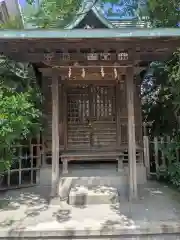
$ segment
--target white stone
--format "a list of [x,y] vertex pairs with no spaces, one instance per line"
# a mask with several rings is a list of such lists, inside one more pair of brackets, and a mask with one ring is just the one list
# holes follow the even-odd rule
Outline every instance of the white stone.
[[79,186],[76,185],[72,188],[71,189],[69,195],[69,201],[68,201],[70,205],[75,205],[82,206],[92,204],[113,204],[118,202],[118,192],[116,188],[109,187],[103,186],[96,186],[88,188],[89,187]]

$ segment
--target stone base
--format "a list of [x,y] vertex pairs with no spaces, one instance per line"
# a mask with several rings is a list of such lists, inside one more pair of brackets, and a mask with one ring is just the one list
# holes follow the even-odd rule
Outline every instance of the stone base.
[[75,187],[71,188],[69,195],[69,198],[68,203],[71,205],[78,206],[82,206],[94,204],[114,204],[118,202],[118,192],[116,188],[105,186],[96,186],[92,187],[80,186],[76,185]]
[[[46,165],[40,169],[40,186],[50,186],[51,184],[52,173],[52,169],[51,165]],[[139,185],[143,184],[147,182],[146,171],[146,169],[142,163],[140,165],[138,162],[137,167],[137,184]],[[86,169],[86,165],[81,164],[81,165],[83,168],[81,169],[78,167],[78,174],[76,174],[77,171],[77,169],[71,169],[71,171],[68,176],[69,177],[76,177],[82,169],[82,172],[83,174],[80,175],[89,176],[88,172],[89,173],[90,170],[88,166],[88,169]],[[108,171],[107,169],[102,167],[102,168],[98,170],[100,174],[96,174],[99,175],[104,176],[113,175],[111,170],[111,166]],[[125,165],[123,172],[124,170],[124,175],[128,175],[129,170],[127,165],[126,167]],[[116,171],[114,174],[115,178],[118,175]],[[93,176],[94,170],[93,168],[92,170],[92,174],[90,176]],[[62,170],[60,168],[60,174]],[[71,168],[71,166],[73,165],[69,164]],[[120,173],[119,175],[121,175]],[[112,165],[113,167],[113,164]],[[60,175],[61,177],[61,174]]]
[[[73,187],[77,185],[86,187],[90,185],[97,186],[105,186],[112,187],[119,190],[118,191],[121,199],[123,200],[128,198],[129,188],[128,180],[129,182],[128,173],[129,170],[127,165],[121,172],[117,172],[115,169],[116,164],[109,165],[103,164],[97,168],[97,165],[94,165],[86,167],[86,165],[81,164],[76,167],[76,165],[69,165],[72,166],[70,173],[65,177],[60,176],[58,187],[59,190],[58,195],[61,200],[67,200],[69,196],[70,190]],[[51,186],[51,182],[52,170],[50,165],[40,169],[40,187]],[[137,164],[137,182],[139,186],[147,181],[146,176],[146,168],[141,164]],[[61,173],[61,168],[60,171]]]

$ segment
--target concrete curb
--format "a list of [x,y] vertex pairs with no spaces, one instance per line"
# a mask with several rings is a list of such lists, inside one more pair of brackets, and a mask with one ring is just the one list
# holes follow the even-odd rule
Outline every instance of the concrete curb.
[[176,222],[148,223],[149,222],[143,223],[141,221],[141,225],[140,223],[135,226],[121,226],[116,224],[107,226],[100,228],[97,225],[97,228],[93,227],[87,227],[83,229],[81,225],[77,228],[70,227],[65,229],[51,229],[47,230],[31,229],[20,229],[0,230],[0,239],[10,238],[11,237],[15,237],[19,239],[24,238],[34,238],[51,237],[49,238],[58,237],[74,237],[78,238],[87,237],[119,237],[123,236],[130,237],[134,236],[135,237],[144,235],[146,236],[162,234],[180,234],[180,223]]

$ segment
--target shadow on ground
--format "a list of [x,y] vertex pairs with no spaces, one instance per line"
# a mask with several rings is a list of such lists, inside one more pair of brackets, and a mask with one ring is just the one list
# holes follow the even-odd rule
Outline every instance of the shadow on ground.
[[[18,229],[24,228],[27,223],[34,224],[40,221],[55,220],[58,222],[70,221],[71,217],[71,211],[60,207],[60,202],[57,198],[57,203],[54,209],[52,207],[51,200],[52,200],[49,196],[50,188],[48,188],[43,190],[38,187],[31,187],[24,189],[18,189],[0,193],[0,228],[12,228],[11,231]],[[57,205],[59,202],[59,206]]]

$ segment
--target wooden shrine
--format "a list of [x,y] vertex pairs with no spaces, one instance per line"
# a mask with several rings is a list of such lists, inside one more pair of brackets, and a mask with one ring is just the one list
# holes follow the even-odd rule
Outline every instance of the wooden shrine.
[[128,153],[130,195],[132,198],[137,196],[137,183],[136,162],[140,160],[143,165],[143,156],[138,160],[137,156],[142,156],[143,150],[142,135],[142,123],[140,93],[140,73],[150,62],[166,60],[180,44],[180,31],[175,29],[135,29],[131,31],[116,29],[78,29],[74,30],[57,30],[53,31],[37,30],[13,32],[9,31],[0,31],[0,52],[5,55],[17,61],[24,62],[29,62],[33,64],[41,81],[41,85],[44,98],[43,110],[46,116],[46,126],[42,136],[44,149],[45,153],[52,152],[52,194],[56,196],[57,190],[57,183],[59,179],[59,158],[63,163],[63,174],[67,173],[68,169],[68,161],[72,160],[113,158],[117,159],[119,169],[123,168],[124,160],[124,155]]

